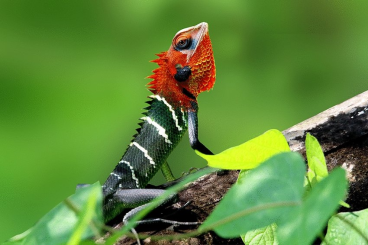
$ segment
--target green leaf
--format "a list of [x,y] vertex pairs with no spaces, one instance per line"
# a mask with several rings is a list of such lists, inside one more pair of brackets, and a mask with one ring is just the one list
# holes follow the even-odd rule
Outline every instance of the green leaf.
[[[76,244],[81,239],[89,238],[95,235],[93,231],[88,225],[92,219],[102,224],[103,220],[102,217],[102,196],[101,187],[99,183],[94,184],[77,190],[76,193],[67,199],[76,206],[75,207],[79,210],[83,209],[78,218],[76,213],[70,209],[70,207],[63,202],[59,204],[43,217],[39,221],[35,226],[30,229],[29,233],[25,236],[22,244],[26,245],[28,244],[49,245],[66,243],[69,241],[73,241],[69,244]],[[74,240],[69,240],[72,236],[76,236]]]
[[238,175],[237,182],[238,183],[239,183],[243,182],[245,177],[251,170],[244,170],[244,169],[240,171]]
[[[323,151],[318,141],[315,137],[308,133],[307,133],[305,142],[307,159],[308,160],[308,164],[309,170],[308,168],[307,176],[308,180],[306,184],[308,184],[307,191],[309,192],[311,187],[312,188],[318,182],[320,181],[327,176],[328,176],[328,171]],[[349,208],[351,206],[343,201],[340,201],[340,205]]]
[[29,229],[17,235],[16,235],[9,239],[4,243],[2,243],[2,245],[9,244],[15,245],[18,244],[22,244],[23,240],[30,234],[33,228],[29,228]]
[[[309,167],[319,176],[324,177],[328,176],[328,172],[324,155],[323,151],[318,141],[315,137],[308,133],[307,132],[305,144],[308,163],[311,163]],[[317,164],[313,163],[317,162]]]
[[325,177],[328,176],[328,172],[326,163],[323,151],[318,141],[315,137],[308,133],[306,136],[306,140],[305,143],[307,159],[309,168],[307,176],[312,186]]
[[[89,225],[93,226],[92,225],[91,223],[96,211],[97,198],[101,192],[101,188],[93,188],[86,203],[82,209],[79,215],[80,216],[76,225],[74,231],[67,244],[68,245],[80,244],[82,236],[88,228]],[[95,231],[99,232],[98,231],[96,227],[94,227]]]
[[310,244],[323,229],[328,219],[338,208],[339,202],[345,195],[347,188],[347,182],[345,178],[345,170],[338,168],[331,172],[329,176],[325,178],[320,182],[316,184],[314,188],[312,188],[309,194],[301,206],[298,207],[286,216],[282,222],[278,223],[278,228],[277,232],[278,236],[278,240],[280,244]]
[[[309,169],[307,175],[307,176],[312,184],[312,186],[324,178],[324,177],[328,176],[327,168],[326,164],[321,162],[318,158],[313,156],[314,157],[310,157],[310,161],[309,159],[308,162]],[[326,171],[327,173],[324,172]]]
[[237,237],[249,231],[269,225],[277,221],[286,212],[291,210],[301,202],[303,191],[303,180],[305,173],[305,165],[303,159],[298,153],[290,152],[279,154],[271,158],[262,164],[256,169],[249,171],[241,182],[234,184],[215,209],[199,228],[200,232],[212,229],[219,235],[226,238]]
[[246,234],[241,236],[241,238],[246,245],[278,245],[278,242],[276,238],[276,231],[277,225],[274,223],[270,225],[262,228],[261,228],[247,232]]
[[214,155],[206,155],[197,151],[195,152],[207,161],[209,166],[217,168],[226,169],[250,169],[254,168],[269,158],[274,155],[282,152],[286,152],[291,151],[286,140],[282,133],[279,131],[274,129],[268,131],[261,135],[238,146],[230,148],[218,154]]
[[328,223],[328,228],[327,233],[325,239],[324,245],[329,244],[368,244],[368,209],[355,212],[349,212],[339,213],[331,218]]

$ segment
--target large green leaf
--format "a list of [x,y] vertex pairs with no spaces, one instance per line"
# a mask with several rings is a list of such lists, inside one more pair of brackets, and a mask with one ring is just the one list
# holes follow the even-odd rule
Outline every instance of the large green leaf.
[[248,141],[238,146],[233,147],[226,150],[218,154],[214,155],[206,155],[197,151],[196,152],[197,154],[208,161],[208,165],[212,167],[224,169],[250,169],[254,168],[272,156],[278,153],[290,151],[290,149],[286,140],[282,133],[278,130],[272,129],[259,136]]
[[280,244],[310,244],[323,229],[328,219],[337,209],[339,204],[339,200],[343,199],[347,189],[347,182],[345,178],[345,171],[341,167],[331,172],[331,174],[313,187],[302,205],[296,208],[285,217],[282,222],[278,222],[278,228],[277,232],[278,236],[278,240]]
[[331,218],[328,223],[328,228],[327,233],[325,239],[324,245],[329,244],[339,244],[343,245],[348,244],[368,244],[368,209],[355,212],[349,212],[339,213]]
[[[78,215],[64,202],[59,204],[48,213],[40,219],[38,223],[33,227],[30,230],[25,236],[20,239],[23,245],[32,244],[44,245],[63,244],[68,242],[68,244],[78,244],[81,239],[85,239],[94,236],[96,231],[91,229],[90,224],[93,218],[95,222],[103,224],[102,213],[102,196],[101,187],[99,183],[94,184],[77,190],[76,193],[68,198],[68,203],[73,205],[79,211]],[[17,242],[20,240],[16,237],[12,239],[8,242]]]
[[237,237],[251,230],[267,226],[279,220],[282,215],[286,212],[290,212],[297,205],[301,203],[303,191],[303,181],[305,173],[305,165],[301,156],[297,153],[290,152],[276,155],[245,175],[241,182],[234,184],[222,200],[211,214],[199,228],[202,231],[212,229],[221,236],[228,238]]

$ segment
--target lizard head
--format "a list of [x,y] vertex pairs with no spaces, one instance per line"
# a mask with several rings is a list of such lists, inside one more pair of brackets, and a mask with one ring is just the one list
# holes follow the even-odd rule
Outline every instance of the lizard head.
[[190,101],[195,101],[199,93],[209,90],[213,87],[215,80],[215,65],[211,43],[208,31],[208,24],[204,22],[195,26],[186,28],[178,32],[174,37],[171,45],[168,51],[158,54],[159,58],[153,61],[160,66],[154,70],[154,74],[148,77],[154,79],[149,83],[150,89],[153,93],[164,97],[175,105],[180,105],[185,107],[189,106]]

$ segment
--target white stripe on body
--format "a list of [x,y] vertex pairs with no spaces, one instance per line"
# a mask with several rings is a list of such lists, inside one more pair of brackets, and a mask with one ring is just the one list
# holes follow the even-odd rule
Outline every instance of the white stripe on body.
[[[136,184],[136,187],[139,188],[140,188],[139,185],[139,181],[137,177],[135,176],[134,169],[130,163],[126,161],[122,160],[119,163],[119,164],[122,163],[126,164],[130,169],[131,171],[132,179],[135,180]],[[121,187],[121,184],[118,186]]]
[[149,117],[142,117],[141,119],[146,121],[150,124],[154,126],[157,130],[160,136],[164,137],[166,143],[171,144],[173,143],[169,140],[167,133],[166,135],[166,131],[165,128],[164,128],[156,122],[154,121]]
[[119,180],[123,178],[119,177],[121,176],[113,172],[109,174],[112,175],[118,178]]
[[187,120],[185,116],[184,110],[182,109],[181,108],[182,118],[182,119],[185,125],[187,126]]
[[148,151],[139,144],[137,142],[133,142],[129,145],[131,146],[135,145],[137,148],[143,152],[145,157],[149,160],[150,164],[154,165],[155,167],[155,163],[152,158],[152,157],[148,155]]
[[158,95],[153,95],[149,97],[154,98],[155,98],[160,101],[163,101],[164,103],[169,109],[172,114],[172,117],[175,122],[175,124],[177,128],[179,131],[183,130],[182,128],[179,124],[178,119],[173,108],[172,107],[166,100],[165,98],[161,97]]

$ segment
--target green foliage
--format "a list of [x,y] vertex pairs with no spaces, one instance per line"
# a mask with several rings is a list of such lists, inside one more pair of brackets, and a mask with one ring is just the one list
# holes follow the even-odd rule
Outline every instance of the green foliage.
[[314,186],[317,182],[321,180],[328,175],[328,172],[326,163],[323,151],[319,143],[315,137],[308,133],[307,132],[305,143],[306,152],[309,169],[307,176],[309,182],[311,186]]
[[[279,244],[299,244],[302,240],[302,244],[310,244],[322,230],[328,219],[338,207],[339,200],[342,200],[346,193],[347,185],[343,169],[335,169],[329,177],[323,151],[316,138],[307,133],[306,142],[306,147],[309,170],[306,176],[306,188],[299,193],[303,198],[299,199],[299,204],[279,212],[283,219],[277,220],[266,215],[272,215],[273,208],[263,209],[269,200],[261,195],[257,198],[251,196],[263,194],[269,198],[275,193],[287,193],[288,189],[271,182],[278,178],[285,179],[285,175],[278,173],[272,173],[277,169],[263,169],[275,167],[280,171],[288,171],[295,173],[292,167],[283,170],[276,162],[284,163],[288,161],[279,159],[280,155],[275,156],[265,162],[256,169],[248,171],[241,170],[237,183],[229,191],[200,229],[205,230],[209,227],[224,237],[232,237],[241,236],[245,244],[266,244],[270,243]],[[243,147],[262,139],[262,135],[238,147],[231,148],[231,154],[226,154],[226,159],[230,163],[239,159],[244,159],[241,155],[247,154]],[[269,172],[274,179],[269,181],[259,171]],[[258,202],[259,208],[254,208],[250,211],[249,205],[254,203],[255,198]],[[219,159],[216,166],[222,166],[221,159],[214,156],[213,159]],[[261,181],[252,179],[253,174],[261,177]],[[293,179],[287,178],[291,185],[297,185]],[[260,216],[263,220],[257,217],[257,213],[267,213]],[[289,160],[290,164],[297,164],[298,161]],[[246,159],[245,166],[253,160]],[[252,152],[251,156],[257,157],[257,153]],[[224,168],[228,168],[228,163],[223,163]],[[297,181],[303,181],[304,175]],[[267,141],[272,145],[274,141]],[[266,186],[260,186],[264,182]],[[220,154],[227,153],[228,150]],[[259,182],[255,186],[254,182]]]
[[342,244],[340,245],[349,244],[368,244],[368,231],[367,227],[368,215],[368,209],[363,210],[355,212],[345,212],[337,214],[331,217],[328,223],[328,228],[326,236],[323,245],[334,244]]
[[[241,237],[244,243],[253,245],[302,244],[311,244],[317,236],[322,234],[324,228],[329,218],[328,229],[324,244],[363,244],[368,242],[368,234],[366,230],[368,215],[367,210],[351,213],[343,213],[332,216],[343,199],[347,189],[347,183],[344,170],[339,167],[328,174],[322,150],[317,140],[312,135],[307,135],[306,142],[307,157],[310,170],[307,174],[304,161],[299,153],[287,152],[284,141],[277,130],[271,130],[262,135],[239,146],[220,153],[220,157],[207,160],[216,162],[216,166],[221,166],[221,160],[230,161],[223,164],[229,169],[245,160],[246,167],[260,165],[253,169],[240,172],[238,180],[230,189],[217,206],[196,232],[170,238],[177,239],[200,234],[212,230],[222,237],[227,238]],[[102,227],[101,186],[97,183],[88,187],[77,190],[75,194],[49,212],[33,227],[27,231],[9,240],[6,244],[93,244],[92,237],[98,237]],[[212,168],[206,168],[188,176],[181,182],[167,190],[163,195],[152,202],[119,231],[112,231],[112,236],[106,239],[105,245],[112,245],[124,234],[129,235],[137,220],[142,218],[170,195],[181,190],[188,183],[216,170]],[[257,147],[262,151],[267,151],[267,155],[254,152]],[[309,179],[307,186],[303,185],[305,178]],[[152,239],[165,239],[165,237],[152,237]],[[267,159],[262,163],[259,159]],[[200,154],[207,159],[206,155]],[[247,154],[251,156],[242,157]]]
[[48,213],[33,227],[27,232],[10,239],[7,244],[21,244],[25,245],[30,244],[49,245],[65,243],[69,245],[75,244],[79,244],[82,239],[84,240],[94,236],[99,235],[99,232],[103,223],[101,206],[102,204],[102,198],[101,187],[99,183],[94,184],[77,190],[76,193],[69,197],[63,202],[58,205]]
[[321,233],[328,219],[337,209],[339,205],[339,201],[343,198],[346,193],[347,187],[347,182],[345,178],[345,172],[342,168],[337,168],[327,177],[318,183],[314,187],[307,196],[303,203],[291,212],[284,216],[284,221],[278,226],[277,233],[280,244],[311,244],[318,234]]
[[[325,223],[337,208],[339,202],[345,194],[347,186],[343,169],[335,169],[330,175],[320,182],[311,190],[306,199],[302,198],[304,193],[303,182],[305,174],[304,162],[298,153],[283,153],[273,157],[265,162],[257,168],[248,173],[241,182],[234,185],[200,228],[200,230],[205,230],[212,229],[219,235],[226,238],[239,236],[251,230],[260,228],[276,223],[278,227],[277,229],[278,241],[282,244],[304,244],[310,244],[322,230]],[[270,228],[256,231],[257,236],[269,236]],[[247,233],[244,237],[250,237],[251,233]],[[277,243],[273,236],[272,242]]]
[[276,231],[277,225],[274,223],[265,227],[256,229],[248,232],[244,235],[241,235],[241,239],[243,240],[244,244],[251,245],[257,245],[261,244],[270,245],[277,245],[279,244],[276,237]]
[[223,199],[199,229],[206,230],[212,227],[214,231],[222,237],[233,238],[254,229],[260,228],[280,220],[284,214],[290,212],[302,201],[303,187],[303,178],[305,174],[305,167],[302,157],[296,153],[283,153],[275,156],[268,160],[245,176],[245,179],[240,183],[235,184],[228,192]]
[[[78,244],[80,243],[83,237],[85,238],[91,235],[91,231],[95,235],[99,235],[99,227],[96,227],[92,222],[93,218],[98,219],[101,226],[103,220],[101,210],[100,208],[102,203],[102,194],[100,190],[100,185],[96,184],[89,195],[88,199],[82,207],[80,213],[76,212],[79,216],[78,221],[70,238],[68,241],[67,245]],[[67,199],[68,205],[76,205],[69,199]],[[78,211],[77,209],[74,211]],[[96,201],[99,200],[99,202]],[[85,234],[86,232],[87,236]]]
[[208,161],[208,165],[212,167],[226,169],[250,169],[254,168],[272,156],[278,153],[283,152],[290,151],[288,144],[285,138],[279,130],[272,129],[259,136],[248,141],[238,146],[230,148],[218,154],[214,155],[206,155],[196,151],[197,154]]
[[[316,183],[320,181],[327,176],[328,176],[328,172],[326,163],[323,151],[318,141],[315,137],[308,133],[307,132],[305,143],[308,166],[309,167],[306,178],[306,193],[312,188],[313,188]],[[351,207],[346,202],[340,201],[341,205],[348,208]]]

